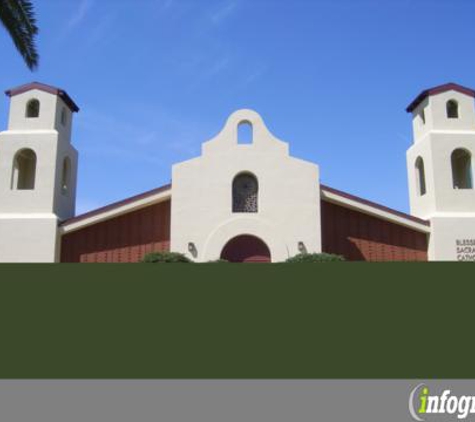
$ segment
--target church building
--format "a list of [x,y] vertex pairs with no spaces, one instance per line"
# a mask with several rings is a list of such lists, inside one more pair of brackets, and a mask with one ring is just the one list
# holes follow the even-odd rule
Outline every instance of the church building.
[[[475,192],[473,183],[475,144],[475,91],[452,83],[423,91],[406,109],[412,116],[414,140],[406,155],[409,185],[410,215],[321,184],[318,164],[291,157],[288,144],[270,133],[260,115],[250,110],[239,110],[231,115],[218,135],[202,144],[201,156],[173,165],[171,183],[81,215],[75,215],[78,152],[71,143],[73,116],[80,109],[64,90],[34,82],[5,91],[11,101],[8,128],[0,134],[0,262],[137,262],[148,252],[163,251],[181,252],[197,263],[223,259],[233,262],[281,262],[300,253],[333,253],[354,261],[475,261]],[[240,134],[245,128],[253,135],[243,143]]]

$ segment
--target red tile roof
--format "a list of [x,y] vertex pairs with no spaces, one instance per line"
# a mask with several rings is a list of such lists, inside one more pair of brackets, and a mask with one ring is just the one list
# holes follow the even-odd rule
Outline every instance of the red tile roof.
[[426,97],[437,94],[452,90],[474,97],[475,97],[475,91],[469,88],[453,83],[448,83],[443,85],[438,86],[422,91],[415,99],[406,109],[407,112],[412,112]]
[[31,90],[36,89],[56,95],[60,97],[73,112],[78,112],[79,108],[67,93],[63,90],[52,86],[37,82],[31,82],[5,91],[5,94],[10,97],[24,93]]

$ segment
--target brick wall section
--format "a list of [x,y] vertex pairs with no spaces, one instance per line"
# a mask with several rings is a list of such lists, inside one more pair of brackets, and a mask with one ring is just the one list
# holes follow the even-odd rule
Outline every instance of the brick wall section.
[[170,242],[170,200],[141,209],[73,232],[62,236],[61,262],[82,262],[89,263],[98,262],[102,263],[107,262],[124,263],[137,262],[147,253],[157,251],[168,251]]
[[328,202],[322,200],[321,204],[322,224],[322,248],[324,252],[342,255],[348,260],[355,261],[427,261],[427,235],[411,229]]

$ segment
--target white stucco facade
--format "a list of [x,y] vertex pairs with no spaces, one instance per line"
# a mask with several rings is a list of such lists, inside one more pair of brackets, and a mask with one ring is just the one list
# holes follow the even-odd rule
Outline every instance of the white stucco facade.
[[[259,113],[251,110],[238,110],[229,117],[220,133],[202,145],[201,156],[173,165],[171,184],[76,217],[75,209],[78,154],[71,142],[72,116],[79,109],[63,90],[34,82],[6,92],[11,98],[8,129],[0,133],[0,262],[60,262],[63,237],[87,228],[100,228],[101,224],[163,202],[169,204],[160,224],[169,237],[160,238],[169,250],[183,253],[196,262],[214,261],[240,248],[248,253],[249,261],[237,260],[232,262],[267,262],[259,259],[281,262],[302,252],[321,252],[332,232],[327,230],[325,239],[322,234],[322,211],[329,203],[391,224],[418,234],[420,259],[436,261],[475,261],[475,116],[474,91],[455,84],[448,84],[423,91],[407,109],[413,116],[414,142],[406,154],[411,216],[319,184],[319,166],[289,155],[289,145],[270,133]],[[347,231],[339,241],[354,244],[354,218],[346,215],[340,221]],[[371,233],[375,248],[386,246],[387,238],[374,232],[375,223]],[[251,139],[240,139],[239,130],[242,124],[252,129]],[[393,237],[389,246],[404,247],[400,240]],[[361,227],[362,237],[367,236],[366,227]],[[139,230],[132,224],[126,231]]]
[[[75,214],[76,182],[78,153],[70,143],[72,111],[57,94],[38,89],[32,89],[12,96],[11,101],[8,128],[0,134],[0,262],[56,262],[59,258],[58,222],[71,217]],[[20,168],[22,164],[19,158],[25,152],[34,175],[22,186],[18,179],[18,175],[28,170]],[[28,105],[32,100],[38,102],[38,116],[28,116]]]
[[[413,215],[431,221],[428,256],[430,260],[461,260],[475,260],[475,190],[473,185],[475,145],[475,107],[472,93],[461,92],[456,89],[447,90],[429,95],[413,110],[414,143],[407,152],[407,162],[411,211]],[[463,151],[470,160],[466,169],[464,168],[469,185],[459,187],[454,179],[455,164],[451,156],[457,151]],[[423,162],[425,181],[425,193],[421,188],[420,180],[421,176],[417,162]],[[457,107],[457,116],[448,116],[448,104],[451,100]]]
[[[299,253],[299,244],[309,252],[321,252],[319,169],[317,165],[290,156],[287,143],[281,141],[271,134],[258,114],[250,110],[239,110],[230,116],[221,132],[214,138],[203,144],[201,157],[173,165],[172,174],[171,249],[184,253],[199,262],[203,262],[218,259],[227,242],[240,235],[253,235],[262,240],[270,250],[272,262],[279,262]],[[249,173],[255,176],[258,182],[258,210],[254,213],[232,212],[233,179],[241,173]],[[252,144],[238,144],[238,126],[243,123],[251,124],[253,131]],[[194,245],[193,252],[188,249]]]

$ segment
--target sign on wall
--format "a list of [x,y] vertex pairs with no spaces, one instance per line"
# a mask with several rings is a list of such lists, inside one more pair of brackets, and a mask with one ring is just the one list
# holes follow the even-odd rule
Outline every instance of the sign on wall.
[[475,239],[456,239],[456,255],[458,261],[475,261]]

